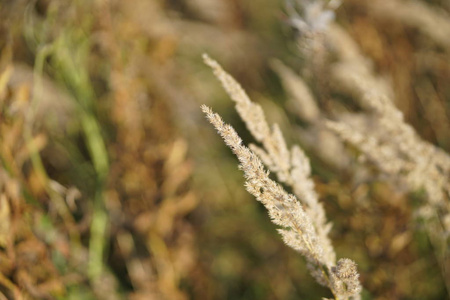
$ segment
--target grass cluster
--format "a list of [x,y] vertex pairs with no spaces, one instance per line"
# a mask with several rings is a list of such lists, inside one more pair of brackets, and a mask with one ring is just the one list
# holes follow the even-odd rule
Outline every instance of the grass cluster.
[[[221,0],[117,1],[20,0],[0,2],[0,299],[346,299],[444,299],[450,295],[450,87],[450,5],[444,0],[357,0],[225,1]],[[202,109],[233,152],[224,146],[203,115]],[[215,77],[219,79],[236,105],[237,114]]]

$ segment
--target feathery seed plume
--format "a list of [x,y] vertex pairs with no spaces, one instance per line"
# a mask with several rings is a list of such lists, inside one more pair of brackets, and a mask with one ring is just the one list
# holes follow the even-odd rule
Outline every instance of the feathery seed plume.
[[[206,64],[210,66],[221,83],[236,105],[236,109],[249,130],[262,147],[253,145],[249,148],[243,145],[241,139],[233,128],[222,120],[220,116],[212,111],[209,107],[202,105],[202,109],[210,123],[214,126],[227,145],[237,157],[240,163],[239,167],[243,170],[246,181],[245,185],[248,192],[255,196],[257,200],[265,206],[273,223],[282,227],[278,231],[287,245],[296,250],[306,257],[311,274],[318,283],[329,287],[336,299],[358,299],[361,288],[358,280],[359,276],[356,270],[356,264],[348,258],[336,266],[335,253],[328,235],[332,225],[327,222],[324,210],[314,190],[314,184],[310,176],[311,170],[309,161],[304,152],[298,146],[294,146],[289,151],[279,127],[276,123],[271,128],[267,123],[262,108],[257,104],[252,102],[240,85],[228,74],[221,67],[218,63],[204,54],[203,58]],[[269,178],[269,172],[264,169],[263,161],[271,171],[277,174],[278,180],[287,185],[291,186],[296,196],[287,193],[282,186]],[[333,270],[344,270],[341,265],[354,267],[356,275],[346,276],[335,275]]]

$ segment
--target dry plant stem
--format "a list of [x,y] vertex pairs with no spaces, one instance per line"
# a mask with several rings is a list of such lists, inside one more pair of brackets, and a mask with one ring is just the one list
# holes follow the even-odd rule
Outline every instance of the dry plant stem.
[[[213,125],[224,140],[226,144],[238,158],[240,162],[240,167],[244,172],[246,180],[246,189],[253,195],[268,209],[273,222],[278,225],[288,228],[293,228],[299,236],[309,252],[309,260],[320,267],[327,282],[329,282],[325,269],[320,262],[320,255],[321,249],[317,249],[316,240],[311,222],[309,218],[293,195],[288,194],[277,184],[268,177],[269,172],[265,171],[261,160],[248,148],[242,145],[242,141],[234,129],[229,125],[224,123],[220,116],[203,104],[202,109],[209,121]],[[304,247],[299,244],[299,248]]]
[[[350,95],[365,109],[370,113],[377,125],[365,129],[359,128],[354,128],[343,122],[327,122],[327,127],[333,131],[342,139],[358,147],[368,160],[372,161],[384,175],[395,181],[403,183],[409,190],[413,191],[424,188],[428,198],[429,205],[435,209],[441,211],[444,220],[450,217],[450,204],[448,200],[450,193],[450,156],[442,150],[420,138],[412,127],[405,122],[402,113],[395,107],[391,88],[378,77],[374,75],[373,71],[354,43],[345,31],[335,25],[329,28],[329,38],[340,58],[340,62],[331,66],[331,79],[333,83],[340,91]],[[450,226],[444,224],[446,234],[450,234]]]
[[261,160],[248,148],[242,145],[242,140],[231,126],[224,123],[220,116],[203,104],[202,110],[224,140],[226,144],[240,160],[240,168],[244,171],[247,191],[253,195],[266,207],[273,222],[285,229],[278,229],[286,244],[303,254],[313,268],[311,273],[319,283],[328,286],[336,299],[347,299],[351,297],[357,298],[361,289],[358,279],[359,275],[356,270],[356,264],[348,259],[341,259],[336,267],[328,265],[323,256],[323,251],[309,215],[305,211],[295,196],[289,194],[278,184],[269,178],[269,172],[264,170]]
[[441,10],[436,9],[423,1],[411,0],[408,1],[392,0],[367,1],[370,15],[371,14],[375,17],[380,19],[403,23],[408,26],[415,28],[428,37],[435,43],[448,51],[450,48],[450,23],[448,14]]
[[377,165],[384,174],[405,184],[412,191],[424,188],[430,205],[436,209],[442,210],[444,216],[449,214],[448,196],[450,192],[450,156],[442,150],[423,140],[419,137],[411,126],[404,122],[402,113],[394,106],[391,100],[382,91],[372,90],[369,82],[359,74],[349,74],[345,75],[342,71],[342,85],[347,85],[353,87],[354,93],[360,96],[360,100],[374,115],[378,121],[377,129],[370,132],[363,132],[344,123],[327,122],[327,126],[344,140],[360,148],[366,157]]
[[[336,266],[336,256],[328,235],[331,225],[327,222],[324,210],[314,190],[314,184],[310,177],[311,170],[309,161],[304,152],[297,146],[288,149],[280,129],[277,124],[270,127],[266,121],[262,108],[257,104],[252,102],[240,85],[229,74],[225,72],[217,62],[204,55],[204,61],[213,69],[214,73],[230,96],[236,104],[236,109],[249,130],[256,140],[262,144],[263,148],[253,145],[248,148],[242,145],[242,140],[230,125],[224,123],[218,114],[213,113],[208,107],[202,106],[203,111],[227,144],[240,161],[240,168],[244,171],[247,191],[256,197],[266,207],[273,222],[284,228],[278,230],[286,244],[306,257],[311,274],[321,285],[328,286],[336,299],[358,299],[361,288],[355,263],[348,259],[340,259]],[[277,174],[279,181],[291,186],[297,197],[289,194],[277,183],[269,178],[269,172],[264,169],[263,163],[272,171]],[[304,206],[297,200],[301,198]]]
[[[450,156],[443,150],[424,140],[415,132],[414,128],[405,122],[402,112],[395,107],[391,90],[389,86],[376,76],[370,66],[347,34],[337,26],[332,26],[329,31],[329,36],[341,61],[331,66],[331,79],[333,83],[340,91],[352,96],[364,109],[368,111],[368,115],[374,124],[367,124],[366,128],[352,126],[344,122],[326,122],[326,126],[340,138],[358,148],[363,154],[362,158],[376,165],[383,176],[412,192],[423,189],[427,199],[415,214],[424,218],[427,231],[443,274],[444,279],[448,278],[449,272],[446,268],[449,253],[448,240],[450,236]],[[450,294],[450,284],[447,279],[446,284],[447,289]]]
[[327,222],[324,210],[322,204],[318,201],[318,197],[314,189],[314,184],[310,177],[311,171],[309,160],[301,148],[295,145],[290,151],[285,142],[279,126],[275,123],[271,129],[267,122],[262,108],[257,103],[252,102],[240,85],[234,78],[225,72],[218,63],[210,58],[205,54],[203,57],[204,61],[213,69],[214,73],[232,99],[236,104],[236,109],[249,130],[258,142],[262,144],[264,149],[252,144],[251,143],[250,148],[272,172],[276,173],[279,181],[292,187],[294,194],[306,205],[304,209],[312,221],[315,230],[318,236],[318,243],[323,250],[323,256],[324,264],[328,267],[334,266],[336,262],[336,256],[330,240],[327,235],[331,229],[331,224]]

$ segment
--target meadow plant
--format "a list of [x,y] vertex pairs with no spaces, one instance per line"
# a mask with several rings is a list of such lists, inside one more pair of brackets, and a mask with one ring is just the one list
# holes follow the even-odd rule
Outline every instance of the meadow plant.
[[[425,196],[416,211],[417,219],[424,220],[425,228],[434,247],[444,278],[448,278],[449,272],[446,266],[450,251],[448,245],[450,233],[450,157],[446,152],[421,138],[415,131],[413,127],[405,122],[402,112],[396,108],[390,96],[389,89],[378,81],[367,68],[362,67],[352,68],[345,62],[333,69],[334,80],[339,83],[340,89],[348,92],[368,111],[358,122],[355,114],[343,118],[339,121],[327,121],[326,126],[340,138],[357,148],[361,153],[358,160],[375,165],[382,178],[410,192],[423,191]],[[447,288],[450,292],[450,286],[447,282]]]
[[[355,42],[346,31],[330,19],[324,27],[299,26],[296,21],[299,17],[291,15],[292,25],[301,32],[320,32],[312,36],[315,43],[321,45],[325,53],[321,53],[322,58],[326,57],[328,61],[320,66],[316,64],[308,67],[316,68],[325,66],[328,70],[329,85],[333,91],[350,97],[361,108],[367,112],[362,114],[333,112],[333,117],[339,121],[330,121],[322,114],[315,113],[316,118],[306,118],[306,112],[296,113],[307,123],[316,124],[320,122],[333,132],[343,141],[350,143],[361,152],[360,161],[365,161],[375,165],[382,178],[410,192],[424,191],[425,199],[416,211],[416,215],[422,219],[434,248],[444,278],[448,278],[448,256],[450,252],[448,241],[450,234],[450,156],[446,152],[421,138],[415,131],[413,127],[405,122],[402,112],[395,106],[393,89],[384,79],[375,74],[373,63],[364,56]],[[384,1],[385,5],[380,5],[383,1],[367,1],[368,13],[379,19],[394,21],[418,30],[438,47],[444,50],[448,49],[448,33],[450,29],[447,14],[417,1]],[[299,106],[306,111],[310,111],[311,103],[316,101],[312,93],[299,77],[279,65],[275,67],[282,78],[283,83]],[[426,111],[434,103],[423,103]],[[305,53],[304,47],[300,47],[300,52]],[[450,292],[450,285],[447,280],[447,288]],[[321,28],[314,31],[310,28]],[[297,87],[292,83],[295,79]]]
[[[171,299],[313,299],[321,294],[336,299],[398,299],[445,299],[450,295],[449,235],[450,121],[448,110],[450,67],[450,2],[446,0],[284,0],[285,12],[279,12],[280,1],[181,0],[177,1],[66,1],[1,1],[0,12],[0,299]],[[266,207],[282,238],[292,250],[273,238],[273,230],[255,202],[240,203],[244,192],[228,159],[216,159],[217,142],[199,143],[204,137],[198,100],[214,99],[215,84],[204,84],[214,76],[202,77],[197,57],[207,48],[257,93],[253,103],[238,83],[208,56],[204,57],[231,97],[256,143],[245,145],[234,129],[208,107],[201,107],[240,162],[248,191]],[[287,146],[281,130],[288,122],[300,146]],[[280,78],[279,83],[267,67],[274,52],[281,59],[270,64]],[[268,91],[284,108],[264,101]],[[321,286],[307,283],[308,271]],[[300,267],[298,253],[306,258],[306,267]],[[267,123],[263,108],[268,116],[280,125]],[[294,33],[287,42],[280,32]],[[320,180],[312,181],[311,168]]]
[[[236,109],[249,130],[255,139],[262,144],[262,148],[255,145],[244,146],[240,137],[232,127],[224,122],[220,116],[203,104],[202,109],[210,123],[214,126],[226,144],[238,158],[246,180],[245,184],[247,191],[266,207],[273,223],[282,227],[278,231],[287,245],[299,252],[307,259],[310,272],[317,282],[329,288],[336,299],[358,299],[361,287],[355,262],[347,258],[341,259],[336,263],[336,255],[328,236],[331,226],[328,222],[322,205],[318,200],[318,196],[314,190],[314,184],[310,176],[311,170],[308,158],[299,146],[294,146],[289,150],[285,142],[279,127],[275,123],[271,129],[266,121],[262,108],[257,104],[252,102],[239,84],[228,74],[223,70],[217,62],[205,55],[204,60],[213,70],[215,75],[220,81],[232,100],[236,102]],[[263,162],[272,172],[276,173],[279,181],[291,187],[295,196],[286,192],[282,186],[269,177],[269,172],[265,170]]]
[[[340,163],[328,158],[322,142],[312,146],[322,159],[341,169],[349,167],[349,157],[336,137],[350,143],[361,151],[365,159],[375,165],[384,178],[412,192],[424,189],[426,202],[417,210],[417,214],[425,220],[425,226],[436,251],[436,257],[441,265],[443,277],[448,275],[445,265],[448,253],[448,238],[450,234],[450,207],[449,203],[450,189],[450,155],[420,138],[413,128],[405,122],[401,111],[396,108],[392,99],[394,94],[389,84],[374,73],[372,62],[362,55],[357,45],[347,32],[334,22],[334,9],[340,5],[339,1],[285,1],[290,25],[298,31],[299,52],[307,59],[303,73],[316,76],[328,68],[329,72],[325,77],[329,79],[331,89],[350,96],[367,114],[344,114],[340,112],[332,112],[336,121],[331,121],[318,107],[315,93],[309,88],[308,83],[280,62],[271,64],[280,77],[291,98],[289,104],[295,114],[308,124],[313,136],[328,129],[337,136],[327,135],[327,141],[333,141],[333,151],[338,150]],[[318,282],[330,288],[336,298],[357,297],[361,289],[355,265],[346,259],[336,262],[335,253],[328,236],[331,226],[326,219],[323,207],[318,201],[310,175],[309,161],[304,152],[297,146],[288,149],[277,123],[271,127],[267,124],[261,107],[251,101],[238,83],[220,67],[218,63],[204,55],[204,60],[212,69],[236,105],[236,110],[255,139],[262,147],[251,144],[245,148],[236,132],[206,106],[201,106],[207,117],[240,161],[240,167],[245,173],[247,190],[266,206],[274,223],[285,228],[279,230],[285,243],[303,254],[307,259],[310,272]],[[446,47],[446,40],[441,38],[450,24],[443,19],[445,14],[434,10],[416,1],[401,3],[392,0],[391,6],[397,7],[379,18],[392,18],[396,16],[408,26],[417,27],[439,46]],[[353,270],[350,282],[343,283],[342,278],[336,279],[336,271],[345,263]],[[278,181],[292,189],[295,199],[286,193],[279,184],[270,179],[262,164],[277,175]],[[384,8],[380,5],[367,4],[374,7],[371,12],[377,17]],[[315,89],[324,89],[324,84],[319,79]],[[338,286],[346,286],[348,292],[344,292]],[[318,96],[328,97],[326,93]],[[348,169],[356,174],[356,170]]]

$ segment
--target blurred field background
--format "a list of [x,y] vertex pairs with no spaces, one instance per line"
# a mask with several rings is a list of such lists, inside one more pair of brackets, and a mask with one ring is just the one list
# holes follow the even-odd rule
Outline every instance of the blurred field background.
[[[303,258],[283,244],[263,207],[246,193],[236,160],[204,118],[199,107],[203,103],[211,106],[236,128],[247,143],[251,139],[231,102],[201,58],[204,51],[216,59],[242,84],[254,101],[262,104],[270,121],[279,123],[289,143],[300,143],[310,157],[317,189],[333,227],[331,237],[339,257],[350,257],[358,263],[364,299],[448,299],[450,281],[441,270],[450,267],[449,257],[440,260],[421,223],[414,218],[414,210],[423,196],[420,192],[408,193],[375,176],[357,180],[362,165],[357,162],[356,149],[348,148],[346,157],[334,157],[346,167],[323,160],[316,150],[307,125],[295,115],[289,105],[289,97],[274,67],[274,58],[279,60],[296,72],[305,62],[298,49],[295,32],[288,26],[284,1],[252,0],[173,0],[99,1],[1,0],[0,8],[0,299],[319,299],[332,296],[308,274]],[[425,21],[407,22],[383,11],[389,0],[365,1],[345,0],[336,12],[336,20],[354,39],[377,73],[393,85],[397,106],[422,138],[450,153],[450,37],[439,39],[428,33]],[[320,110],[328,116],[336,109],[356,109],[349,102],[329,102],[329,91],[318,91]],[[450,27],[450,3],[446,0],[418,1],[447,17],[448,22],[436,31]],[[327,79],[326,67],[316,69],[318,78]],[[417,1],[395,1],[401,9],[403,3]]]

